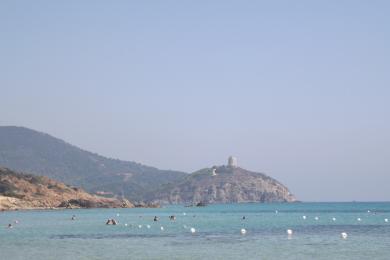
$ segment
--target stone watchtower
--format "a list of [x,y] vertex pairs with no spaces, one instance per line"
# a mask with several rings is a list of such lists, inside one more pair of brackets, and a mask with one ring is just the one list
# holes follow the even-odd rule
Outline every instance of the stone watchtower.
[[236,168],[237,166],[237,158],[232,156],[231,155],[228,159],[228,166],[232,168]]

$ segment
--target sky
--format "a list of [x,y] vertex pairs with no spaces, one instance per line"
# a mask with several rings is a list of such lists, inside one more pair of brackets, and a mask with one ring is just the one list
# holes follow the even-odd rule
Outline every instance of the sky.
[[240,167],[268,174],[285,184],[302,201],[390,201],[390,28],[390,1],[287,1],[97,1],[34,1],[2,0],[0,5],[0,125],[24,126],[47,133],[87,150],[110,157],[134,161],[160,168],[192,172],[201,168],[225,164],[229,155],[237,156]]

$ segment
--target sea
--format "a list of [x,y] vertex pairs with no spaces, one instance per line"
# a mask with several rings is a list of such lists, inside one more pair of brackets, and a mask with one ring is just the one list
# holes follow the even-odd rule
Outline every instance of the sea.
[[[168,206],[160,208],[103,209],[42,210],[0,212],[0,259],[10,260],[25,259],[189,259],[383,259],[390,260],[390,203],[370,203],[352,202],[350,203],[277,203],[220,204],[203,207],[186,207],[182,205]],[[116,219],[118,225],[106,225],[107,219]],[[168,218],[173,215],[177,218],[173,221]],[[160,221],[152,221],[156,215]],[[12,228],[8,228],[8,224],[12,224]]]

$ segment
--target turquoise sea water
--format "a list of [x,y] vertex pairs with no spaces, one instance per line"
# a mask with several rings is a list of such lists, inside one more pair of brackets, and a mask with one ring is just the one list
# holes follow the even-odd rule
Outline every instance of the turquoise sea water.
[[[158,209],[102,209],[0,212],[0,259],[184,259],[390,259],[390,207],[390,203],[295,203],[293,204],[236,204],[212,205],[201,208],[188,208],[181,206],[170,206]],[[108,218],[114,218],[120,222],[118,226],[108,226],[104,224]],[[5,227],[16,220],[20,221],[11,229]],[[348,239],[342,239],[340,235],[343,231],[348,234]],[[168,215],[176,215],[176,221],[169,221]],[[293,230],[293,235],[289,237],[286,232],[287,228]],[[161,221],[153,222],[153,216],[159,216]],[[240,232],[242,227],[248,231],[244,236]],[[73,214],[78,218],[74,221],[70,220]],[[193,227],[197,230],[193,235],[190,230]]]

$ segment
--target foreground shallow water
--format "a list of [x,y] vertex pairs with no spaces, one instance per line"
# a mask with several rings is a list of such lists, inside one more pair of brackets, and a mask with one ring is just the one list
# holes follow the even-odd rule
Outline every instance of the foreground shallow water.
[[[170,206],[158,209],[93,209],[73,210],[0,212],[0,259],[239,259],[390,259],[390,221],[390,207],[390,203],[295,203],[293,204],[236,204],[212,205],[201,208],[188,208],[181,206]],[[120,223],[115,226],[104,225],[108,218],[114,218]],[[169,215],[176,215],[176,221],[169,221]],[[340,238],[343,231],[349,235],[347,239]],[[286,229],[294,231],[292,236],[287,236]],[[153,221],[154,216],[161,218],[157,223]],[[8,223],[13,223],[13,229],[7,228]],[[243,228],[247,231],[244,236],[240,232]],[[71,220],[72,215],[76,215],[76,221]],[[196,229],[195,233],[191,233],[191,228]]]

